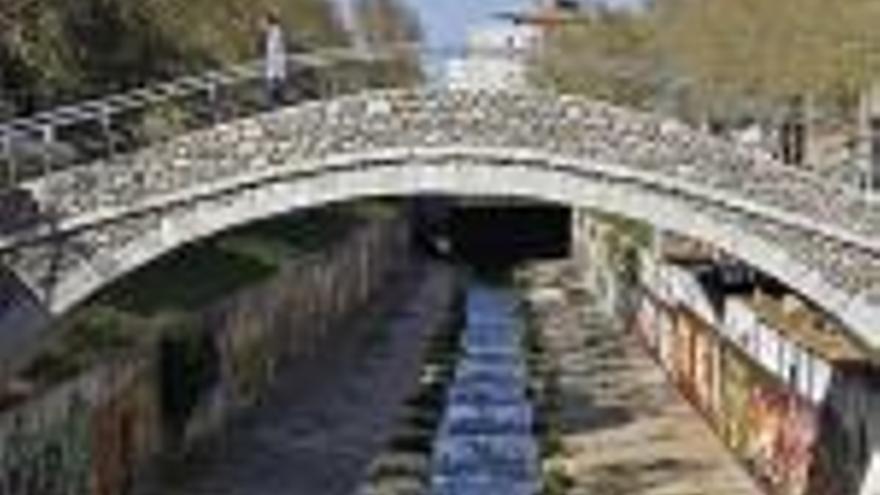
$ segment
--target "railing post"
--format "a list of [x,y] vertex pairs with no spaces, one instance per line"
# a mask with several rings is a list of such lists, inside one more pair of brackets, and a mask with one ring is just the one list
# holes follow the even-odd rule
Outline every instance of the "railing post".
[[336,70],[339,68],[331,65],[328,69],[327,86],[327,95],[328,99],[332,99],[337,95],[338,91],[336,74]]
[[220,120],[219,111],[219,100],[218,96],[219,90],[218,86],[216,82],[212,82],[208,84],[207,91],[209,110],[209,114],[210,124],[213,125],[217,124]]
[[107,148],[108,156],[112,158],[116,152],[116,144],[113,136],[112,123],[112,110],[109,105],[103,105],[101,115],[101,124]]
[[288,62],[288,70],[285,89],[286,89],[288,98],[291,103],[296,104],[300,102],[303,93],[301,90],[302,80],[301,82],[302,76],[299,71],[299,68],[290,62]]
[[55,144],[56,138],[54,125],[49,124],[41,127],[43,150],[42,148],[43,168],[44,175],[48,176],[52,171],[52,153],[51,146]]
[[9,183],[10,186],[14,187],[17,182],[16,163],[13,148],[13,136],[11,131],[7,129],[3,132],[2,149],[3,154],[6,160],[7,168],[8,168],[6,172]]
[[353,84],[354,80],[353,73],[350,66],[344,62],[339,65],[340,83],[341,93],[345,95],[350,94],[355,92],[355,87]]
[[324,100],[330,97],[330,91],[332,90],[330,84],[330,75],[331,73],[329,68],[325,68],[321,73],[319,77],[321,82],[318,90],[320,99]]

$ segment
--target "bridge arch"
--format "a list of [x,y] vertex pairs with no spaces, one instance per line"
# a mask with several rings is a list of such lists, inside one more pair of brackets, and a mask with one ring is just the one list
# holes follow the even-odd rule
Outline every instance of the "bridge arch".
[[718,245],[790,285],[835,316],[867,344],[880,346],[880,333],[873,330],[880,306],[873,294],[880,289],[880,215],[860,198],[779,164],[764,155],[701,134],[674,122],[577,98],[535,93],[492,93],[427,89],[368,93],[307,104],[193,133],[139,152],[47,176],[30,185],[37,199],[58,215],[52,225],[0,237],[0,254],[53,313],[64,312],[112,281],[172,249],[229,228],[295,209],[372,196],[409,196],[423,193],[533,198],[619,214]]

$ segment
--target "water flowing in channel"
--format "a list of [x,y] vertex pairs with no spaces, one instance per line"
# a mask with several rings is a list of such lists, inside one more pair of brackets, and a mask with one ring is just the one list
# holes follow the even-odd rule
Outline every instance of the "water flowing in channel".
[[526,395],[527,373],[523,354],[522,337],[524,325],[518,313],[518,299],[512,291],[476,284],[467,289],[466,328],[462,336],[462,353],[449,394],[446,411],[435,441],[431,483],[433,495],[465,495],[476,494],[535,495],[539,490],[538,449],[533,433],[533,409]]

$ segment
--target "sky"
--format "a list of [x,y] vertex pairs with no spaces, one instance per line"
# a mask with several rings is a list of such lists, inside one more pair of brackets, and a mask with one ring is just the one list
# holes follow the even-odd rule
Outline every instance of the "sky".
[[[499,12],[506,12],[527,10],[536,4],[535,0],[405,0],[418,15],[426,34],[428,45],[438,47],[451,47],[460,46],[466,41],[468,30],[482,25],[491,24],[493,20],[492,15]],[[610,5],[631,5],[642,0],[591,0],[600,1]],[[345,4],[351,0],[335,0],[340,4]]]
[[499,12],[524,10],[534,4],[533,0],[407,0],[418,14],[426,33],[427,41],[430,46],[441,46],[445,47],[462,45],[466,39],[469,29],[478,26],[493,22],[492,15]]

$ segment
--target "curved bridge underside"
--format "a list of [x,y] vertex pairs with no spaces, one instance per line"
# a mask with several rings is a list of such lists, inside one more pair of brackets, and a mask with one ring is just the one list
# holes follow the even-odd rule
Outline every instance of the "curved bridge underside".
[[52,220],[35,228],[0,237],[2,263],[11,268],[53,314],[63,313],[112,281],[180,245],[255,220],[294,209],[362,197],[429,193],[528,197],[617,213],[712,243],[781,279],[835,316],[866,344],[880,347],[880,332],[872,328],[880,313],[880,211],[859,197],[778,163],[760,153],[700,134],[676,123],[578,98],[532,93],[492,93],[425,89],[418,91],[371,92],[330,101],[311,103],[198,132],[134,153],[47,176],[29,186]]

